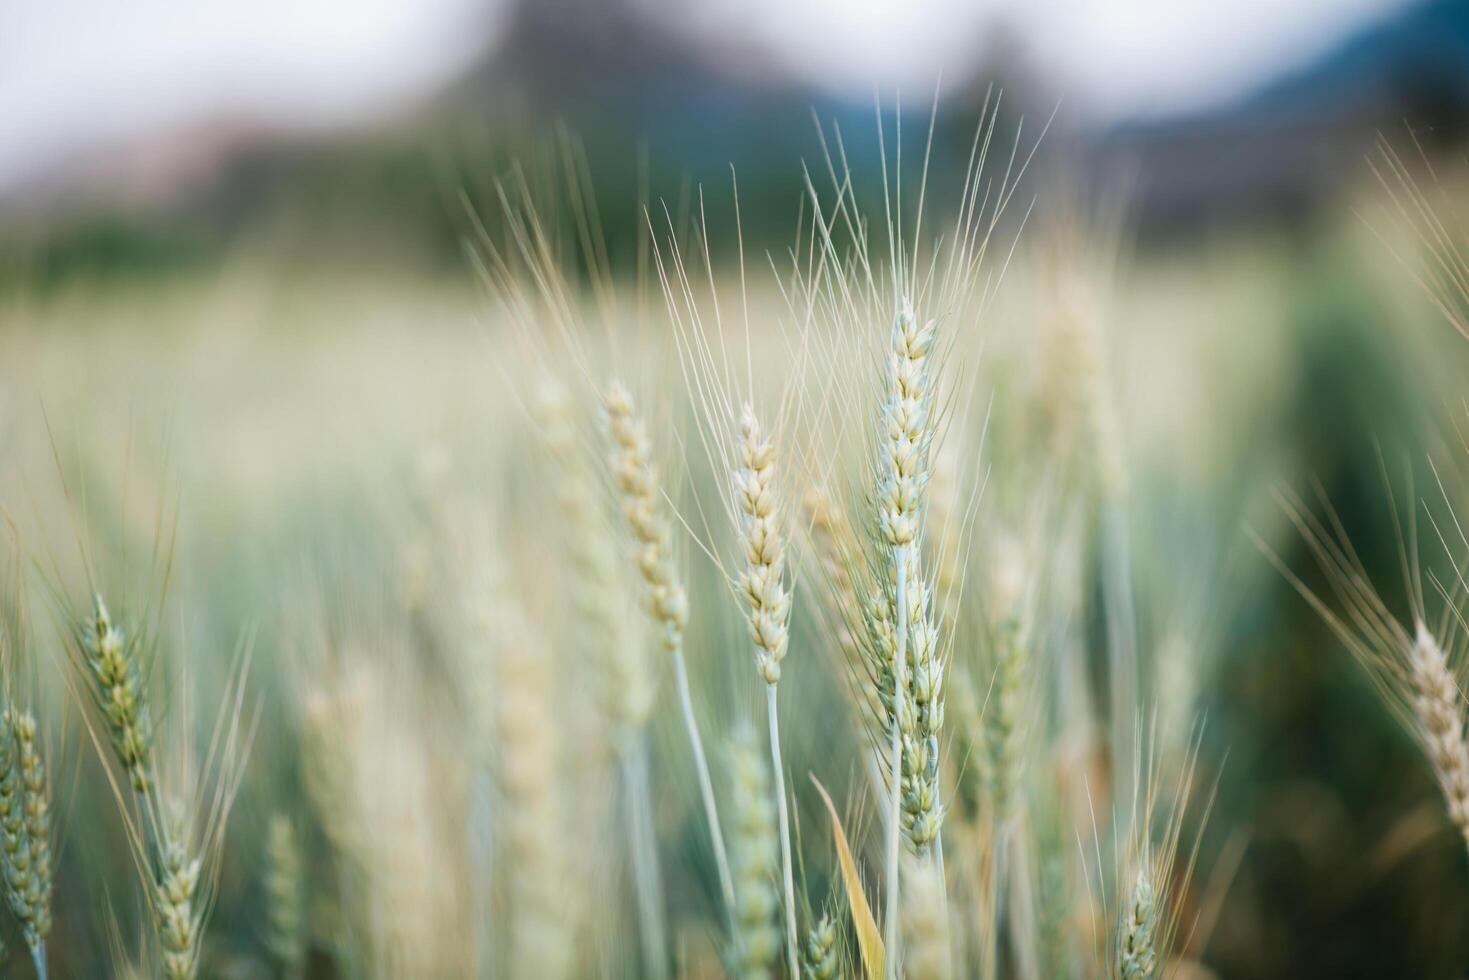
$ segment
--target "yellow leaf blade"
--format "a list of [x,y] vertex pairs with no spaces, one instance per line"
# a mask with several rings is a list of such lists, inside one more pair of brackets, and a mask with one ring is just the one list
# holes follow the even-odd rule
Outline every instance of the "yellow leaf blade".
[[840,869],[857,938],[862,962],[867,980],[883,980],[885,973],[885,951],[881,933],[864,893],[859,873],[839,817],[827,792],[815,776],[811,775],[811,780],[819,792],[831,819],[833,835],[837,850]]

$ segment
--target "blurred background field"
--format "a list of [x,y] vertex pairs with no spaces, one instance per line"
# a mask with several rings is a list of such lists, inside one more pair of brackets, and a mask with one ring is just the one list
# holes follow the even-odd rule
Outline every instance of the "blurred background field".
[[[623,297],[661,303],[639,251],[645,201],[687,216],[704,187],[711,226],[731,226],[729,167],[737,174],[746,255],[781,254],[799,222],[804,167],[823,167],[816,121],[839,124],[856,170],[878,175],[871,92],[916,159],[934,105],[936,178],[960,172],[986,91],[1002,91],[998,131],[1043,138],[1019,197],[1038,202],[987,314],[984,377],[1000,400],[1042,372],[1033,355],[1052,307],[1053,232],[1069,209],[1107,215],[1081,254],[1099,256],[1103,330],[1134,496],[1132,524],[1145,649],[1185,631],[1204,728],[1201,768],[1219,789],[1203,847],[1219,900],[1191,957],[1218,977],[1460,977],[1469,958],[1469,868],[1419,753],[1324,626],[1245,535],[1250,527],[1304,575],[1311,564],[1270,493],[1318,480],[1392,602],[1396,546],[1377,452],[1427,483],[1426,452],[1461,467],[1463,345],[1412,282],[1417,244],[1368,163],[1379,134],[1434,177],[1447,223],[1461,195],[1469,104],[1469,9],[1454,3],[1247,4],[1229,14],[1157,14],[1136,2],[1107,17],[956,4],[905,23],[884,4],[711,4],[692,13],[650,0],[404,4],[347,5],[320,25],[278,3],[215,17],[157,0],[124,25],[98,3],[31,11],[0,39],[0,495],[29,549],[73,575],[78,510],[98,522],[82,531],[99,553],[147,554],[159,498],[178,511],[178,542],[166,631],[208,680],[249,635],[262,722],[227,839],[204,976],[262,973],[259,862],[268,814],[299,794],[290,672],[304,606],[338,604],[344,617],[398,601],[412,565],[425,481],[442,470],[492,511],[537,504],[505,324],[464,249],[477,217],[499,236],[496,181],[522,170],[533,187],[560,195],[555,154],[578,152]],[[104,976],[114,958],[107,920],[66,904],[108,880],[124,947],[144,921],[128,903],[126,855],[89,828],[113,807],[82,728],[57,720],[53,782],[67,846],[59,869],[54,976]],[[690,790],[677,789],[661,816],[671,841],[667,891],[700,907],[713,900]],[[673,342],[646,324],[623,342],[680,404]],[[816,710],[789,731],[787,767],[822,772],[829,733]],[[750,684],[743,655],[694,665],[707,691]],[[36,622],[41,664],[65,660],[43,601]],[[711,694],[710,727],[731,728],[743,701]],[[714,257],[723,290],[737,288],[736,255],[727,238]],[[682,765],[671,722],[659,720],[659,754]],[[536,550],[533,530],[502,527],[516,554]],[[69,703],[58,676],[41,669],[51,704]],[[719,592],[690,547],[698,594]],[[766,285],[752,302],[774,316],[782,300]],[[802,827],[821,825],[809,798],[796,805]],[[333,37],[341,18],[356,18],[360,36]]]

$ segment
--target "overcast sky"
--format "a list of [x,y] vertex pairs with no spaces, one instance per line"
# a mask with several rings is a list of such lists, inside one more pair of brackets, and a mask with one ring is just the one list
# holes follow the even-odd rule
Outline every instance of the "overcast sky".
[[[0,191],[98,145],[154,129],[231,115],[302,127],[355,124],[411,103],[450,81],[499,38],[504,0],[253,0],[249,3],[183,0],[0,0]],[[1001,21],[1021,39],[1033,64],[1051,74],[1071,110],[1103,120],[1188,108],[1228,97],[1304,59],[1407,0],[834,0],[638,0],[652,9],[682,9],[680,29],[693,37],[737,39],[765,50],[796,75],[821,86],[866,95],[875,87],[927,91],[940,67],[952,78],[965,72],[982,28]]]

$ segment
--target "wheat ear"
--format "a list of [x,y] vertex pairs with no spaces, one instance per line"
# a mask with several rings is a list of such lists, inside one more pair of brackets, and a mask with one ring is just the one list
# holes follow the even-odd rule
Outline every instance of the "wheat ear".
[[844,693],[859,721],[885,720],[885,710],[880,696],[867,681],[868,673],[863,643],[859,635],[864,623],[864,607],[853,570],[859,546],[853,529],[844,510],[821,489],[813,488],[806,493],[805,503],[811,543],[825,581],[824,608],[827,628],[836,635]]
[[152,724],[142,680],[137,644],[126,639],[122,630],[113,623],[102,597],[95,595],[93,616],[86,627],[82,645],[86,663],[95,685],[94,695],[108,725],[109,741],[135,792],[145,794],[150,789],[149,758],[152,735]]
[[[44,763],[39,752],[36,721],[31,713],[12,709],[7,715],[7,727],[14,734],[22,793],[23,819],[20,830],[19,854],[13,860],[14,874],[9,882],[12,909],[22,926],[22,934],[41,980],[46,977],[45,939],[50,931],[52,875],[49,839],[50,827],[49,803]],[[6,849],[8,858],[12,854],[9,830],[7,826]]]
[[617,564],[615,542],[599,508],[586,462],[579,446],[572,399],[564,386],[551,379],[542,384],[537,408],[545,440],[558,466],[558,506],[568,528],[563,536],[575,579],[574,588],[579,614],[598,653],[604,681],[604,704],[617,736],[617,752],[628,816],[625,822],[636,897],[644,966],[652,980],[666,976],[666,945],[660,877],[652,826],[645,729],[654,701],[657,680],[648,663],[648,656],[631,629],[623,603],[624,588]]
[[647,590],[650,615],[662,631],[663,645],[673,659],[681,712],[694,759],[727,915],[733,915],[735,894],[706,755],[694,712],[683,648],[688,612],[687,597],[675,576],[669,532],[659,507],[660,488],[645,424],[635,415],[631,396],[623,386],[613,382],[604,399],[604,412],[611,444],[610,467],[621,498],[623,514],[637,547],[637,565]]
[[888,720],[890,732],[889,797],[886,851],[887,906],[885,920],[888,978],[895,980],[898,974],[898,936],[900,831],[906,829],[914,846],[924,848],[938,835],[937,797],[924,794],[930,791],[928,765],[913,770],[912,792],[905,791],[905,754],[911,762],[932,763],[932,784],[937,784],[937,745],[919,744],[920,726],[936,728],[942,716],[919,722],[919,706],[910,695],[918,691],[929,706],[941,683],[931,622],[914,631],[914,638],[922,638],[930,662],[911,688],[908,676],[911,613],[927,614],[927,591],[922,584],[916,550],[921,528],[923,502],[928,480],[928,457],[931,440],[929,364],[935,331],[935,323],[920,324],[906,298],[895,320],[879,427],[878,485],[876,495],[879,534],[890,552],[893,572],[891,657]]
[[[1455,645],[1441,642],[1426,622],[1419,571],[1410,567],[1406,546],[1401,556],[1409,585],[1409,598],[1413,610],[1412,631],[1394,616],[1373,586],[1355,550],[1345,538],[1340,519],[1329,508],[1325,518],[1317,517],[1292,495],[1282,494],[1277,498],[1331,584],[1332,592],[1345,606],[1345,613],[1337,613],[1257,537],[1256,541],[1270,560],[1320,616],[1366,670],[1395,715],[1422,744],[1444,796],[1448,815],[1469,848],[1469,747],[1465,740],[1465,703],[1451,658]],[[1446,615],[1443,628],[1452,628],[1453,623]]]
[[780,938],[774,920],[778,899],[772,886],[773,868],[777,847],[773,805],[769,793],[769,780],[756,748],[753,730],[742,726],[732,739],[729,755],[732,788],[733,818],[731,839],[735,880],[735,931],[730,958],[731,973],[741,980],[768,978],[778,953]]
[[545,648],[539,642],[520,609],[506,598],[491,596],[484,619],[485,637],[496,640],[495,715],[498,756],[497,776],[506,805],[503,817],[506,854],[512,864],[510,908],[511,912],[509,976],[552,980],[569,975],[573,948],[565,918],[564,809],[559,784],[557,726]]
[[1157,966],[1157,949],[1156,945],[1157,909],[1147,860],[1139,864],[1134,880],[1128,902],[1123,912],[1117,935],[1117,956],[1119,980],[1153,980]]
[[1409,669],[1413,690],[1412,706],[1426,751],[1444,796],[1450,819],[1469,847],[1469,746],[1466,742],[1463,699],[1444,652],[1427,628],[1419,622],[1409,657]]
[[176,815],[167,822],[158,838],[153,903],[156,934],[160,945],[161,972],[166,980],[192,980],[197,970],[201,922],[196,905],[197,892],[202,866],[200,858],[191,854],[186,842],[187,826],[183,817]]
[[266,918],[266,947],[281,977],[292,980],[302,975],[305,963],[306,943],[306,907],[302,858],[295,828],[287,815],[278,813],[271,817],[266,844],[264,886],[268,904]]
[[775,481],[776,453],[773,441],[763,435],[752,406],[746,402],[740,415],[739,466],[735,473],[735,497],[742,519],[746,567],[739,577],[740,589],[747,603],[749,631],[756,650],[757,670],[766,687],[768,734],[776,793],[785,915],[787,965],[790,977],[798,976],[798,949],[789,825],[781,752],[777,695],[782,663],[788,648],[791,599],[784,582],[785,550],[779,520],[780,509]]
[[656,678],[629,624],[623,605],[623,581],[617,561],[615,539],[600,509],[591,474],[578,441],[574,403],[565,387],[555,380],[542,383],[536,410],[548,448],[557,465],[556,495],[558,507],[566,523],[565,540],[574,577],[576,610],[596,642],[605,685],[605,704],[610,719],[623,735],[640,731],[650,718],[656,691]]
[[1024,759],[1024,730],[1029,682],[1029,650],[1023,631],[1021,600],[1024,584],[1024,574],[1018,549],[1014,542],[1001,537],[994,549],[987,600],[995,621],[993,641],[996,653],[994,689],[994,722],[991,734],[992,791],[1001,825],[1007,825],[1017,812]]
[[806,943],[803,950],[802,977],[806,980],[837,980],[839,973],[839,965],[837,943],[838,935],[836,922],[829,913],[824,913],[808,931]]

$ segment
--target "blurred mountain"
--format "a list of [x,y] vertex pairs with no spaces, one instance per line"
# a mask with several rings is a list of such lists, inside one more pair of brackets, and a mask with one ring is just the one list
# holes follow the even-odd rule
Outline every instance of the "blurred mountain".
[[1469,3],[1435,0],[1407,9],[1348,38],[1315,59],[1238,100],[1206,111],[1118,127],[1098,138],[1094,158],[1106,169],[1130,170],[1136,175],[1137,211],[1146,231],[1164,234],[1195,233],[1214,224],[1265,219],[1290,223],[1306,220],[1347,181],[1363,175],[1363,158],[1379,135],[1402,144],[1416,139],[1431,151],[1461,144],[1469,128]]
[[[813,116],[832,134],[839,128],[848,162],[875,185],[880,176],[874,109],[869,101],[849,102],[798,81],[775,60],[727,36],[711,38],[686,23],[686,11],[667,0],[518,0],[478,67],[408,112],[370,129],[327,133],[289,131],[232,119],[142,135],[126,145],[105,147],[95,158],[55,170],[0,203],[0,236],[34,249],[59,273],[74,262],[126,264],[128,228],[135,228],[150,265],[176,257],[207,255],[267,226],[271,250],[289,254],[294,245],[336,255],[366,248],[399,249],[427,263],[458,261],[459,239],[466,228],[459,190],[481,205],[493,203],[492,181],[520,161],[536,183],[546,180],[546,147],[561,132],[572,134],[584,153],[604,232],[625,253],[643,225],[643,202],[666,205],[674,219],[696,207],[695,188],[704,188],[711,221],[730,208],[732,173],[737,176],[746,229],[789,231],[803,194],[802,160],[824,182],[823,146]],[[951,141],[942,125],[935,142],[935,167],[961,166],[979,104],[962,93],[953,106],[966,108],[965,132]],[[912,124],[905,136],[921,141],[925,126]],[[884,125],[894,126],[894,110],[886,105]],[[1019,106],[1019,91],[1010,91],[1006,104]],[[210,134],[231,133],[228,144]]]
[[[850,102],[803,84],[758,48],[714,30],[693,28],[677,0],[518,0],[480,62],[457,82],[371,127],[331,132],[286,131],[258,119],[214,119],[140,137],[48,174],[0,203],[0,241],[19,242],[61,275],[70,264],[126,266],[132,252],[162,266],[183,257],[208,257],[254,233],[288,258],[295,249],[337,255],[370,248],[432,264],[456,260],[464,222],[460,190],[483,204],[514,160],[531,161],[562,127],[583,145],[607,236],[626,245],[642,224],[639,195],[677,213],[694,207],[693,187],[705,187],[711,209],[727,206],[731,166],[738,176],[746,227],[788,230],[803,190],[800,160],[821,175],[823,149],[811,117],[842,132],[844,150],[857,171],[879,174],[872,103]],[[1074,160],[1109,187],[1123,181],[1135,193],[1134,212],[1145,234],[1196,234],[1222,222],[1303,222],[1350,177],[1362,174],[1362,157],[1378,132],[1400,133],[1405,119],[1418,137],[1436,145],[1459,142],[1469,113],[1469,4],[1438,1],[1405,9],[1239,100],[1206,111],[1095,130],[1079,119],[1048,137],[1050,155]],[[985,94],[994,83],[1004,86],[1003,133],[1023,115],[1033,136],[1058,97],[1002,23],[973,40],[975,72],[944,95],[935,136],[934,166],[940,171],[962,167]],[[530,164],[533,183],[550,168]],[[923,119],[904,133],[920,139]]]

